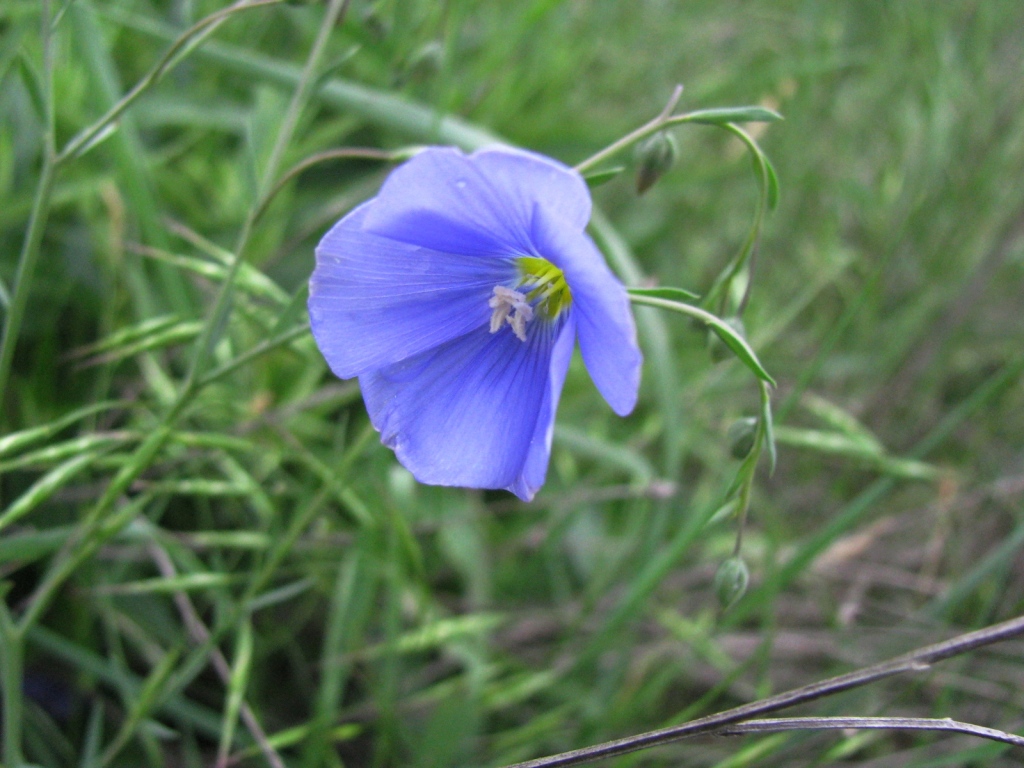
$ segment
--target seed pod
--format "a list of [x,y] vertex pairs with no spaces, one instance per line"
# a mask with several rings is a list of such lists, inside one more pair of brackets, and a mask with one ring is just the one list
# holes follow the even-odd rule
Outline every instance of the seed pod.
[[714,588],[722,610],[726,610],[738,601],[746,592],[749,582],[749,571],[743,560],[738,556],[733,556],[722,563],[719,567],[714,578]]
[[756,417],[744,417],[733,423],[728,429],[727,436],[731,456],[737,460],[741,460],[747,457],[753,448],[756,434],[758,421]]

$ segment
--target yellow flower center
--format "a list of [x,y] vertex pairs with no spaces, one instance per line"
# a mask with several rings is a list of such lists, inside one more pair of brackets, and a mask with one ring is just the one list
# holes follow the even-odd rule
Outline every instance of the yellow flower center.
[[516,260],[520,273],[520,289],[524,291],[527,299],[550,320],[555,319],[572,304],[572,295],[564,275],[563,271],[542,257],[521,257]]
[[515,336],[525,342],[527,324],[538,313],[550,322],[571,306],[572,296],[561,269],[542,257],[521,257],[517,259],[519,279],[514,289],[503,285],[495,286],[488,305],[493,309],[490,321],[490,333],[497,333],[506,323],[510,326]]

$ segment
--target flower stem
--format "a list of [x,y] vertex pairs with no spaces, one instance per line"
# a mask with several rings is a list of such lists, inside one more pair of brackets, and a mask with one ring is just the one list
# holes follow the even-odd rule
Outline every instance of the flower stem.
[[681,97],[683,90],[683,85],[677,85],[673,91],[672,95],[660,114],[652,120],[619,139],[575,166],[576,171],[583,174],[597,165],[673,122],[671,114]]
[[272,186],[285,152],[292,138],[302,111],[313,88],[316,71],[331,33],[346,11],[350,0],[332,0],[326,11],[325,16],[279,130],[260,183],[256,203],[244,222],[234,250],[234,256],[215,300],[214,307],[196,344],[186,381],[179,396],[180,401],[190,399],[203,372],[209,355],[227,323],[235,279],[246,256],[246,251],[257,217],[263,206],[262,201],[274,190]]

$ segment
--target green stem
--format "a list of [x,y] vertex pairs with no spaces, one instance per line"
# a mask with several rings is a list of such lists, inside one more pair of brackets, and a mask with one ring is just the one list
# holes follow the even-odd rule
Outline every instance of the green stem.
[[[742,129],[731,123],[726,123],[721,126],[743,142],[756,162],[759,174],[758,180],[760,193],[752,224],[748,235],[736,256],[717,278],[705,297],[704,303],[710,305],[720,298],[719,312],[724,313],[728,294],[728,287],[732,281],[749,262],[756,249],[765,215],[768,209],[769,181],[767,169],[761,150],[753,139]],[[749,284],[736,314],[740,314],[749,297]]]
[[684,116],[672,117],[671,113],[682,94],[682,86],[677,85],[666,106],[659,115],[650,121],[624,136],[575,166],[575,170],[581,174],[585,173],[602,162],[612,157],[650,135],[670,125],[685,122]]
[[330,35],[347,8],[350,0],[332,0],[329,6],[278,133],[259,186],[257,202],[244,222],[234,250],[234,257],[216,298],[212,312],[197,342],[187,378],[179,397],[180,402],[189,399],[195,390],[211,351],[227,321],[235,279],[246,256],[246,251],[257,217],[262,209],[264,199],[274,191],[272,185],[285,152],[292,138],[303,108],[313,88],[316,71]]
[[3,759],[6,766],[17,768],[23,764],[21,749],[22,712],[22,686],[24,638],[17,628],[4,601],[6,595],[0,593],[0,682],[3,692]]
[[42,85],[44,106],[43,129],[42,167],[25,236],[20,254],[13,291],[0,344],[0,405],[5,401],[6,389],[16,345],[24,319],[30,293],[34,273],[40,254],[41,243],[49,212],[56,167],[54,137],[53,72],[53,52],[52,29],[50,21],[50,0],[44,0],[41,13],[42,75]]
[[758,107],[752,107],[698,110],[678,115],[671,114],[682,92],[681,86],[677,86],[665,108],[658,116],[575,166],[575,170],[582,174],[649,136],[670,127],[687,123],[729,126],[737,122],[769,122],[781,119],[774,111]]
[[240,0],[227,8],[206,17],[178,36],[154,67],[127,93],[94,123],[81,131],[68,142],[56,158],[57,165],[72,159],[83,153],[107,132],[121,114],[141,95],[150,87],[159,81],[187,53],[215,31],[217,27],[238,11],[279,3],[284,0]]

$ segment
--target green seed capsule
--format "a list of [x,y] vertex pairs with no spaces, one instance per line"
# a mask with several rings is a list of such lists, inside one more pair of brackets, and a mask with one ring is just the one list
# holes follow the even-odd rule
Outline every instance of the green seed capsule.
[[737,555],[724,561],[719,567],[714,578],[714,588],[722,610],[726,610],[738,601],[746,592],[749,582],[749,571],[743,560]]

